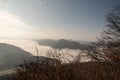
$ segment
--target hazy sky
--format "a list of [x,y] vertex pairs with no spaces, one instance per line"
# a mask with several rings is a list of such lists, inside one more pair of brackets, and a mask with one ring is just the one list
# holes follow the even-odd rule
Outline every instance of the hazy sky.
[[63,38],[67,39],[80,40],[92,41],[96,40],[96,36],[99,36],[100,32],[104,30],[102,29],[105,29],[106,22],[105,19],[105,15],[113,9],[113,6],[120,4],[120,0],[0,0],[0,38],[23,38],[30,39],[43,38],[58,39]]

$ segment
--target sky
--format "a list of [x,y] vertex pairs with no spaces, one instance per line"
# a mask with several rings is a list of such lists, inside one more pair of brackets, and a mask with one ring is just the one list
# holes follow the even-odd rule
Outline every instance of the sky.
[[67,39],[78,40],[91,41],[95,41],[100,34],[105,28],[106,22],[105,15],[110,12],[113,8],[115,6],[119,4],[120,4],[120,0],[0,0],[0,38],[11,38],[34,39]]

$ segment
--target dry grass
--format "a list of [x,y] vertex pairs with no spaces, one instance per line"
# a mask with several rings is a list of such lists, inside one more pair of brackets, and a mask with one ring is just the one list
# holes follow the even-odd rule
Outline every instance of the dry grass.
[[81,63],[77,61],[71,63],[65,64],[57,63],[57,65],[54,61],[51,65],[48,60],[43,60],[42,62],[37,61],[29,63],[26,63],[18,66],[20,67],[16,69],[17,73],[18,74],[13,75],[10,79],[11,80],[120,80],[120,63],[114,64],[112,64],[104,62],[91,62]]

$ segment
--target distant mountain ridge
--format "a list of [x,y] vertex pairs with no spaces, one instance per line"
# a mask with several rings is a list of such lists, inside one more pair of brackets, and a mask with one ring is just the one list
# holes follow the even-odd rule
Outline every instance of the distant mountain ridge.
[[89,43],[88,45],[86,44],[82,44],[76,41],[74,41],[63,39],[57,40],[47,39],[43,39],[41,40],[35,40],[41,45],[50,46],[54,48],[61,49],[67,48],[72,49],[79,49],[83,50],[88,48],[89,47],[90,47]]

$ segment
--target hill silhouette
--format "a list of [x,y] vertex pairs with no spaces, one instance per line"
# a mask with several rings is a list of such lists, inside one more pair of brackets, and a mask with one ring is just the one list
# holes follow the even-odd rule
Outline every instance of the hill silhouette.
[[91,46],[88,44],[82,44],[78,42],[64,39],[62,39],[55,41],[57,40],[47,39],[43,39],[41,40],[37,40],[37,42],[41,45],[50,46],[54,48],[61,49],[67,48],[72,49],[79,49],[83,50]]
[[9,44],[1,43],[0,44],[0,70],[4,70],[13,68],[17,65],[22,63],[25,57],[25,60],[31,60],[33,57],[33,55],[27,52],[20,48]]
[[35,62],[38,58],[39,61],[48,60],[51,64],[51,60],[52,61],[58,62],[58,60],[53,58],[49,58],[42,56],[33,56],[31,53],[27,52],[20,48],[9,44],[1,43],[0,44],[0,71],[12,69],[14,68],[18,65],[24,63],[24,59],[26,62],[30,62],[34,60]]

